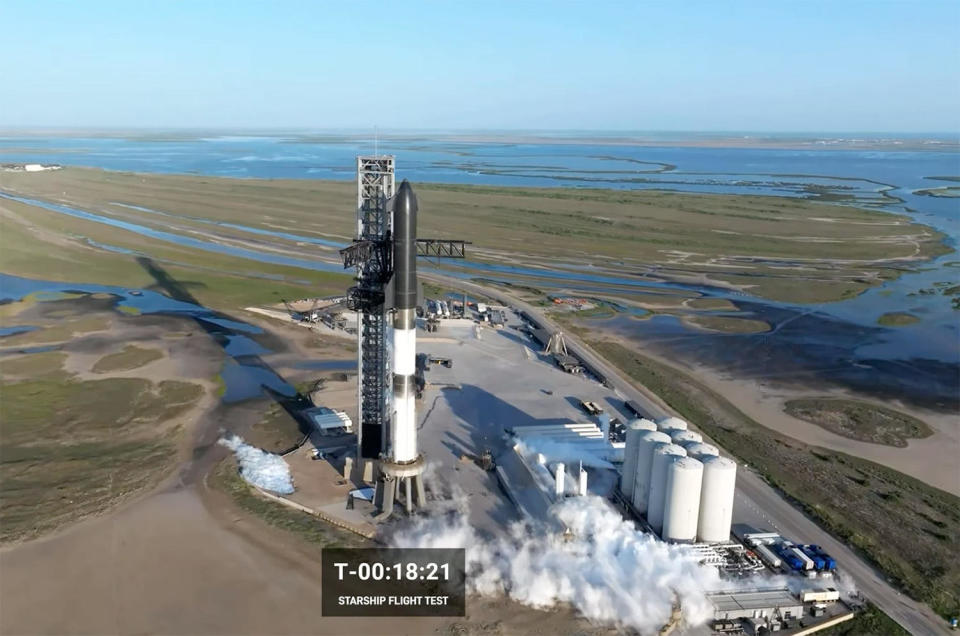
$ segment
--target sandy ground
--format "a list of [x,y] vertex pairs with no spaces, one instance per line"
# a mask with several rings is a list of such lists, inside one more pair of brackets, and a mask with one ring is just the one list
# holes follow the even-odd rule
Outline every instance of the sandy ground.
[[[100,517],[88,519],[41,539],[0,547],[0,633],[5,634],[410,634],[564,634],[609,633],[605,629],[593,627],[567,610],[541,612],[496,599],[470,599],[466,618],[324,618],[320,616],[320,548],[236,508],[227,495],[207,488],[204,475],[228,451],[214,444],[222,428],[231,429],[259,415],[258,401],[225,407],[212,398],[196,408],[193,429],[184,432],[185,462],[159,488]],[[83,377],[105,377],[89,371],[96,360],[130,342],[164,350],[168,357],[117,375],[208,380],[222,357],[222,350],[198,329],[188,330],[164,317],[123,318],[129,328],[89,336],[69,347],[68,369]],[[308,330],[263,319],[252,321],[267,330],[261,340],[273,350],[277,369],[285,368],[284,360],[343,357],[343,341],[320,341]],[[178,332],[178,338],[162,338],[164,330]]]
[[409,622],[400,627],[395,620],[319,619],[319,555],[302,551],[281,533],[262,526],[255,519],[230,518],[224,509],[219,520],[205,505],[195,488],[163,492],[109,516],[79,525],[66,533],[0,553],[0,594],[3,601],[0,629],[4,634],[120,634],[143,633],[186,634],[322,634],[377,633],[418,634],[433,631],[440,621]]
[[643,354],[667,365],[676,367],[691,374],[706,386],[723,396],[747,415],[767,427],[806,443],[845,453],[884,465],[956,495],[960,495],[960,464],[956,461],[960,453],[960,420],[954,416],[910,408],[896,402],[883,403],[839,390],[831,392],[819,391],[816,396],[843,397],[876,403],[908,413],[927,422],[936,432],[928,438],[910,440],[907,447],[901,448],[864,442],[843,437],[813,424],[787,415],[783,410],[783,404],[790,399],[813,396],[808,392],[769,387],[757,381],[732,378],[702,365],[691,366],[681,365],[645,350]]
[[569,611],[540,612],[494,599],[469,599],[467,618],[325,618],[320,616],[320,549],[235,510],[225,495],[207,490],[203,484],[163,491],[109,515],[79,524],[63,533],[0,551],[0,602],[0,634],[122,634],[145,633],[178,634],[388,634],[392,635],[450,633],[454,624],[465,629],[459,634],[566,634],[607,633],[573,617]]

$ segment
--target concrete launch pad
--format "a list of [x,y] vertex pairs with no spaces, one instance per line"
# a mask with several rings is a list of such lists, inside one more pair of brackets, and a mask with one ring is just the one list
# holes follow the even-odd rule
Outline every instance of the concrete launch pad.
[[[419,445],[427,464],[423,479],[428,495],[469,496],[470,521],[476,528],[493,533],[502,532],[505,526],[522,515],[503,489],[495,471],[485,471],[476,460],[488,449],[496,460],[505,457],[504,466],[520,485],[528,480],[506,441],[506,428],[575,422],[597,422],[579,407],[581,399],[598,403],[611,417],[626,421],[631,417],[625,409],[623,399],[588,375],[567,373],[556,367],[551,357],[541,354],[541,347],[521,330],[523,323],[512,311],[506,310],[507,325],[496,329],[469,319],[442,319],[438,332],[427,334],[418,320],[418,353],[451,359],[451,368],[433,363],[426,372],[426,387],[417,408]],[[347,507],[348,491],[365,486],[356,470],[349,484],[337,473],[349,448],[343,446],[326,461],[310,461],[306,447],[288,459],[297,492],[288,498],[353,524],[374,524],[374,508],[356,500],[352,509]]]
[[608,414],[623,421],[630,419],[621,398],[589,376],[569,374],[557,368],[551,358],[540,353],[541,347],[521,330],[523,323],[512,311],[506,310],[506,327],[496,329],[463,319],[442,320],[438,333],[419,337],[419,352],[452,360],[451,368],[432,364],[426,374],[427,386],[419,407],[419,437],[421,448],[430,465],[427,472],[426,485],[428,491],[446,484],[454,485],[469,497],[471,521],[475,527],[497,532],[510,521],[520,518],[520,514],[501,487],[494,471],[484,471],[474,459],[488,449],[496,460],[510,450],[505,435],[506,429],[534,425],[597,421],[579,407],[580,400],[591,400],[601,405]]

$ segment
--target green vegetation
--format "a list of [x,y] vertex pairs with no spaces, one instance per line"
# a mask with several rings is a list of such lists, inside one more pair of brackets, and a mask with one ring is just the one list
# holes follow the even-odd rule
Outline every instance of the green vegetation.
[[837,398],[811,398],[791,400],[785,403],[785,412],[792,416],[813,423],[839,435],[856,440],[899,447],[906,447],[909,438],[927,438],[934,433],[927,424],[921,420],[895,410],[869,403]]
[[[176,456],[176,434],[181,425],[178,419],[201,397],[202,387],[187,382],[166,381],[155,384],[145,379],[115,379],[80,382],[50,376],[0,385],[0,543],[30,538],[89,515],[97,514],[158,483],[173,468]],[[44,361],[48,371],[54,367],[52,356]]]
[[0,358],[0,375],[7,376],[15,376],[35,379],[54,375],[66,377],[66,374],[61,371],[68,354],[54,351],[45,352]]
[[892,583],[947,618],[960,612],[960,562],[951,557],[960,551],[960,499],[884,466],[823,448],[813,447],[771,430],[750,419],[722,397],[674,368],[640,355],[614,342],[588,341],[595,350],[641,384],[658,395],[679,414],[766,479],[833,534],[857,550],[886,574]]
[[616,308],[606,303],[596,303],[594,307],[586,309],[564,312],[551,312],[551,316],[562,315],[566,314],[573,318],[594,319],[602,319],[614,317],[619,313]]
[[873,604],[869,602],[866,607],[856,615],[853,619],[819,632],[820,636],[909,636],[909,633]]
[[137,308],[132,306],[124,305],[117,305],[116,310],[124,314],[134,316],[140,315],[141,311]]
[[371,542],[356,534],[333,526],[307,513],[296,510],[262,497],[240,477],[235,459],[230,455],[216,467],[209,477],[209,482],[212,487],[229,495],[240,508],[262,519],[269,524],[292,533],[312,543],[325,547],[372,547]]
[[727,333],[761,333],[770,331],[771,327],[767,322],[760,320],[734,317],[703,315],[689,315],[684,317],[684,322],[688,323],[700,328],[712,331]]
[[[143,288],[155,285],[157,281],[130,256],[90,248],[84,243],[64,235],[80,235],[92,238],[100,243],[129,248],[148,255],[202,304],[213,308],[230,309],[242,306],[277,303],[282,298],[293,298],[340,293],[350,284],[346,274],[331,273],[252,262],[246,259],[202,251],[144,237],[94,222],[73,218],[15,202],[3,201],[0,206],[14,211],[18,216],[0,215],[0,271],[26,277],[48,280],[107,284],[130,288]],[[26,227],[24,219],[29,219],[30,227]]]
[[109,329],[111,323],[109,319],[103,316],[88,316],[43,328],[18,334],[4,339],[4,346],[18,346],[42,344],[69,341],[75,334],[87,333]]
[[902,312],[889,312],[880,316],[877,320],[877,324],[884,326],[905,326],[917,323],[921,319],[913,314]]
[[288,450],[303,440],[305,434],[300,431],[298,423],[293,419],[285,409],[272,400],[267,409],[259,421],[254,424],[243,436],[245,442],[267,451],[276,453]]
[[915,190],[913,194],[917,195],[947,198],[960,198],[960,187],[948,186],[944,186],[940,187]]
[[[759,296],[801,302],[821,302],[854,296],[884,279],[900,275],[887,265],[890,259],[919,256],[928,258],[949,251],[939,233],[905,218],[881,212],[796,199],[765,196],[706,195],[644,190],[633,191],[590,189],[481,187],[457,185],[419,184],[420,222],[423,235],[469,238],[474,259],[503,261],[491,251],[513,253],[521,265],[528,256],[534,265],[582,261],[588,245],[593,263],[639,273],[651,264],[667,265],[663,271],[678,276],[703,276],[736,284]],[[293,255],[314,259],[321,248],[307,248],[288,238],[252,236],[241,228],[210,224],[220,222],[345,241],[353,234],[354,185],[350,182],[236,179],[171,175],[145,175],[68,167],[39,179],[20,173],[0,174],[0,187],[10,187],[28,196],[55,201],[67,190],[74,206],[178,233],[214,232],[232,242],[265,241]],[[118,268],[105,263],[130,262],[132,257],[105,253],[65,234],[148,254],[171,268],[176,264],[190,271],[171,272],[180,280],[197,281],[196,293],[205,303],[256,303],[311,295],[295,286],[342,289],[350,283],[345,276],[260,264],[253,267],[243,259],[208,253],[132,235],[127,231],[6,201],[3,226],[17,229],[10,239],[0,239],[0,246],[14,250],[0,260],[3,270],[20,274],[49,272],[97,281],[120,278]],[[163,211],[166,217],[118,206],[116,201]],[[783,260],[802,261],[803,268],[785,269]],[[38,243],[57,243],[57,249],[36,249]]]
[[737,311],[736,305],[731,300],[720,298],[695,298],[686,301],[686,306],[692,309],[718,311]]
[[137,368],[164,357],[164,353],[159,350],[141,348],[134,345],[127,345],[122,351],[104,356],[93,365],[92,371],[96,373],[104,373],[114,371],[124,371]]

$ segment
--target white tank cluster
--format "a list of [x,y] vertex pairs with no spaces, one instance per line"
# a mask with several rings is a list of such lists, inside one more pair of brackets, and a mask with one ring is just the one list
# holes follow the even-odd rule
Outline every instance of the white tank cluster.
[[648,500],[647,519],[650,525],[659,534],[663,532],[663,517],[667,486],[667,475],[670,464],[677,458],[686,456],[686,450],[676,444],[666,444],[656,448],[653,453],[653,459],[651,467],[650,487]]
[[678,445],[685,446],[689,443],[702,442],[702,436],[698,433],[688,430],[677,430],[675,429],[670,432],[672,442]]
[[699,510],[698,539],[703,542],[724,542],[729,540],[735,487],[737,464],[729,458],[715,456],[705,458],[702,463],[703,469],[703,476]]
[[661,419],[657,422],[658,430],[669,432],[673,430],[686,430],[688,426],[687,422],[679,418],[673,417],[669,417]]
[[689,443],[683,445],[687,451],[688,455],[703,462],[705,458],[719,456],[719,451],[717,447],[713,445],[701,442]]
[[667,477],[665,485],[664,507],[661,537],[665,540],[679,542],[695,542],[697,533],[704,465],[699,461],[690,457],[680,457],[670,462],[667,468]]
[[689,430],[686,422],[679,418],[671,417],[659,421],[656,425],[647,420],[635,420],[628,425],[621,490],[637,511],[645,515],[650,526],[666,541],[718,543],[729,541],[736,479],[736,462],[720,456],[717,447],[703,442],[700,434]]
[[654,450],[659,446],[670,444],[670,439],[668,435],[660,431],[643,431],[639,436],[635,461],[635,476],[631,501],[636,509],[644,514],[647,510]]
[[627,499],[632,501],[636,472],[636,463],[641,434],[647,431],[656,431],[657,427],[655,423],[645,419],[634,419],[628,423],[626,432],[624,458],[621,479],[621,491]]

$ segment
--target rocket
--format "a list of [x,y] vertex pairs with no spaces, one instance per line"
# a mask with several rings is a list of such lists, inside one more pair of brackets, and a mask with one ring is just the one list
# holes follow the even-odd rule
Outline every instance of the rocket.
[[392,320],[390,337],[392,344],[392,398],[393,409],[388,428],[388,444],[380,463],[380,476],[377,482],[375,502],[381,511],[379,518],[387,518],[391,513],[395,502],[402,494],[407,512],[412,512],[414,505],[422,505],[426,502],[422,476],[425,461],[418,451],[415,399],[417,278],[416,271],[417,243],[416,232],[417,200],[408,182],[404,179],[393,200],[392,252],[393,274],[387,294],[392,294]]
[[390,461],[399,464],[407,464],[415,461],[418,456],[415,405],[416,338],[417,277],[416,266],[417,247],[416,238],[417,214],[417,200],[408,181],[404,180],[394,198],[393,223],[394,311],[392,325],[393,361],[393,376],[392,380],[394,412],[390,428],[388,452]]

